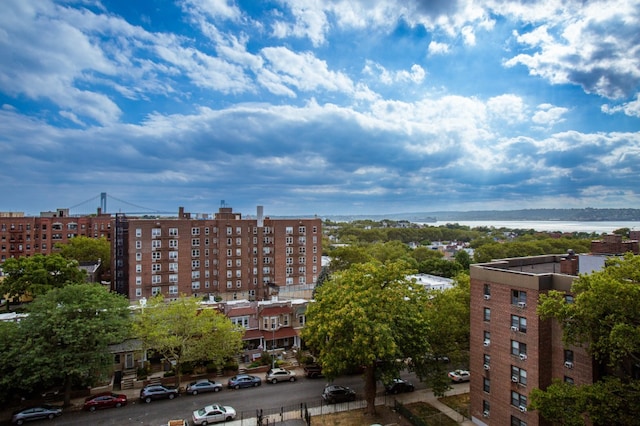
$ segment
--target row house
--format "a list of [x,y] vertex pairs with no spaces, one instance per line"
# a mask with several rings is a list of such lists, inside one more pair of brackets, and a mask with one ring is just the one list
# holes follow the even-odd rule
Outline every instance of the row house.
[[239,301],[232,301],[221,304],[221,310],[235,325],[245,327],[243,355],[242,353],[243,362],[250,362],[260,358],[263,352],[267,352],[279,357],[285,357],[294,356],[296,351],[301,347],[300,331],[304,325],[307,300],[295,300],[279,301],[276,297],[271,300],[258,302],[245,300]]

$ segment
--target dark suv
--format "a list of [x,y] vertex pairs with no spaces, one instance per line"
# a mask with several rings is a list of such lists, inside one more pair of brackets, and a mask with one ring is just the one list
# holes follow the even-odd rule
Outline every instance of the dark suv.
[[179,396],[178,389],[174,388],[170,388],[160,385],[149,385],[141,389],[140,394],[140,400],[149,403],[153,400],[160,399],[172,399]]
[[336,403],[340,402],[355,401],[356,397],[355,391],[347,387],[338,385],[329,385],[323,390],[322,397],[326,403]]

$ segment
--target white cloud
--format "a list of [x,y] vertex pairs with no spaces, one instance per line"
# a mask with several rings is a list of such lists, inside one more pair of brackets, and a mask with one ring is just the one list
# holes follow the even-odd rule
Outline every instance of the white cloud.
[[390,71],[380,64],[369,60],[367,60],[364,68],[363,69],[363,73],[377,78],[379,82],[389,85],[401,82],[411,82],[419,85],[426,77],[426,72],[419,64],[413,64],[408,72],[407,70]]
[[499,118],[512,124],[523,121],[525,118],[525,106],[522,98],[516,95],[510,94],[505,94],[488,99],[487,103],[487,107],[490,113],[497,118]]
[[568,108],[554,106],[550,104],[542,104],[537,106],[537,110],[532,117],[532,121],[537,124],[547,126],[552,126],[561,122],[565,121],[563,116],[568,112]]
[[606,104],[601,107],[602,112],[609,114],[613,114],[621,112],[628,116],[635,117],[640,117],[640,93],[638,93],[635,100],[621,104],[622,105],[612,106]]
[[428,54],[431,55],[445,54],[449,52],[450,48],[449,44],[432,41],[429,43],[428,50]]

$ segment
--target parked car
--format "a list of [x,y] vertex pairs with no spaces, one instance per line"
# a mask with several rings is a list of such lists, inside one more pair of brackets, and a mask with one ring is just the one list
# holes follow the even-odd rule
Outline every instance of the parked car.
[[256,387],[261,385],[262,380],[258,377],[252,375],[243,374],[237,375],[229,378],[228,383],[228,388],[232,388],[236,389],[250,387]]
[[166,387],[161,385],[149,385],[141,389],[140,394],[140,400],[149,403],[153,400],[162,399],[173,399],[179,395],[178,390],[179,389]]
[[399,378],[395,378],[391,383],[385,385],[385,392],[391,394],[395,394],[407,392],[413,392],[415,389],[414,385],[411,383]]
[[265,381],[268,383],[272,383],[274,384],[279,382],[286,381],[294,382],[296,379],[296,373],[292,371],[282,368],[273,368],[268,370],[265,376]]
[[347,387],[338,385],[329,385],[323,390],[322,397],[326,403],[336,403],[340,402],[355,401],[356,397],[355,391]]
[[458,383],[465,382],[470,380],[470,372],[466,370],[456,370],[448,372],[448,377],[454,382]]
[[311,363],[313,364],[308,364],[303,367],[306,377],[311,378],[316,378],[323,377],[322,369],[321,365],[320,365],[316,363]]
[[192,417],[194,425],[206,425],[210,423],[225,421],[231,421],[236,417],[236,413],[235,409],[229,406],[213,405],[208,405],[198,410],[194,411]]
[[96,409],[109,408],[115,407],[118,408],[122,406],[127,404],[127,396],[123,394],[119,394],[108,392],[104,392],[106,393],[97,394],[86,398],[83,407],[83,409],[91,411],[95,411]]
[[186,394],[197,395],[198,393],[211,392],[218,392],[223,389],[223,385],[214,381],[206,380],[208,379],[205,379],[192,382],[186,387]]
[[14,412],[12,418],[12,423],[19,425],[21,425],[28,421],[44,419],[54,419],[62,414],[62,409],[61,407],[45,404],[27,408]]

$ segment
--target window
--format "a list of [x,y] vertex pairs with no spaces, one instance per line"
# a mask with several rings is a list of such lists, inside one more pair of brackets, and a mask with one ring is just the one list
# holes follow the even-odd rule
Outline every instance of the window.
[[523,421],[514,416],[511,416],[511,426],[527,426],[526,422]]
[[136,276],[135,281],[136,285],[142,285],[142,278],[140,276]]
[[242,241],[241,238],[236,238],[235,243],[237,245],[242,245]]
[[153,275],[152,278],[152,284],[160,284],[162,280],[162,276],[160,275]]
[[288,225],[285,229],[285,233],[288,234],[293,234],[293,227],[289,226]]
[[517,290],[512,290],[512,298],[511,303],[512,305],[516,305],[521,307],[525,307],[527,302],[527,294],[525,291]]
[[564,350],[564,358],[565,362],[573,362],[574,360],[574,352],[571,350]]
[[200,235],[200,228],[196,227],[195,227],[191,229],[191,235],[194,236]]
[[192,279],[199,279],[200,277],[200,271],[199,271],[195,270],[197,271],[192,271],[191,276]]
[[169,263],[168,268],[169,266],[169,271],[173,272],[177,272],[178,270],[178,263]]
[[484,284],[483,287],[483,291],[484,299],[486,300],[490,299],[491,295],[491,291],[490,286],[489,284]]
[[157,261],[161,259],[161,252],[157,251],[158,252],[153,252],[151,253],[153,262],[154,261]]
[[306,254],[306,247],[301,246],[300,248],[299,246],[299,254],[304,254],[302,255]]
[[135,247],[138,251],[139,250],[142,248],[142,242],[140,241],[136,241],[135,243]]
[[511,391],[511,403],[513,406],[520,407],[525,407],[526,409],[527,403],[527,397],[515,391]]
[[293,237],[286,237],[286,241],[285,241],[287,245],[289,245],[293,244]]
[[249,328],[249,317],[247,316],[244,316],[240,317],[236,317],[230,318],[232,323],[237,326],[241,326],[245,328]]
[[200,282],[198,281],[193,281],[192,284],[192,290],[196,290],[200,288]]
[[511,327],[513,331],[518,331],[524,333],[526,333],[527,329],[527,320],[525,317],[521,317],[516,315],[511,315]]
[[152,228],[151,232],[152,236],[152,238],[157,238],[161,236],[161,228]]
[[136,296],[137,297],[141,297],[142,295],[142,289],[140,288],[136,288],[135,292]]
[[169,236],[178,236],[178,228],[169,228],[168,233],[169,231]]
[[142,259],[142,253],[138,252],[136,254],[136,261],[141,261]]
[[192,269],[196,269],[200,267],[200,261],[198,260],[192,260]]
[[170,251],[169,254],[169,259],[178,259],[178,252],[176,251]]
[[142,271],[142,265],[138,264],[136,266],[136,273],[141,273]]
[[574,296],[569,294],[566,294],[564,298],[566,303],[570,304],[574,303]]
[[152,240],[152,249],[156,249],[161,248],[161,245],[162,241],[160,240]]
[[483,357],[483,365],[485,370],[489,370],[490,364],[490,355],[488,354],[484,354]]
[[490,380],[487,378],[483,378],[483,391],[487,393],[490,393]]
[[486,347],[490,345],[491,338],[490,336],[490,332],[488,331],[484,331],[484,340],[483,338],[484,346]]
[[232,235],[233,232],[232,227],[226,227],[226,235]]
[[286,247],[286,254],[289,255],[293,254],[293,247]]
[[178,286],[169,286],[169,293],[170,295],[174,295],[178,294]]
[[155,296],[161,293],[161,287],[152,287],[152,296]]
[[155,273],[160,272],[162,264],[160,263],[153,263],[152,266],[152,272]]
[[564,376],[564,382],[570,384],[574,385],[574,379],[570,377],[566,376]]
[[488,417],[490,412],[490,405],[489,401],[485,400],[483,400],[483,416]]
[[525,355],[526,357],[527,352],[527,348],[525,343],[520,342],[513,340],[511,342],[511,351],[512,355],[518,356]]
[[298,243],[299,245],[303,245],[306,244],[306,237],[302,236],[301,235],[298,239]]
[[172,283],[177,283],[178,281],[178,275],[176,274],[170,274],[169,277],[169,282]]
[[138,238],[140,238],[142,235],[142,229],[140,228],[136,228],[135,232],[135,236]]
[[300,285],[306,284],[306,278],[305,276],[302,276],[298,277],[298,284],[302,284]]
[[194,257],[199,257],[200,255],[200,250],[198,249],[193,249],[191,252],[191,256]]
[[512,379],[511,377],[512,382],[521,384],[522,385],[526,385],[527,383],[527,374],[526,370],[523,369],[513,365],[512,364],[511,369]]
[[169,247],[172,248],[177,248],[178,246],[178,240],[172,239],[173,240],[169,240]]
[[490,312],[491,314],[490,309],[485,307],[484,309],[484,313],[483,320],[486,321],[490,321],[490,316],[491,318]]
[[200,239],[198,238],[193,238],[192,241],[192,247],[196,247],[200,246]]

